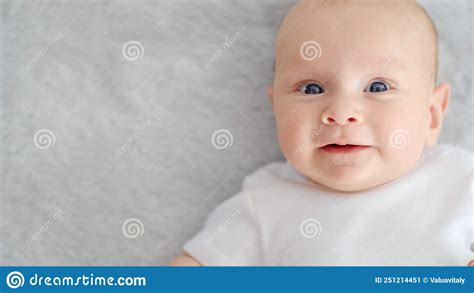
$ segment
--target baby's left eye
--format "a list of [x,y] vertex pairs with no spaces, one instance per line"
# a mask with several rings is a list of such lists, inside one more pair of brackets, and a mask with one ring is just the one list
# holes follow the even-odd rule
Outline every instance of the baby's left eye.
[[364,91],[369,92],[380,92],[387,91],[390,87],[386,83],[379,81],[374,81],[376,82],[372,82]]
[[311,83],[306,83],[300,86],[298,89],[301,92],[308,95],[317,95],[321,94],[325,92],[324,90],[319,84],[310,82]]

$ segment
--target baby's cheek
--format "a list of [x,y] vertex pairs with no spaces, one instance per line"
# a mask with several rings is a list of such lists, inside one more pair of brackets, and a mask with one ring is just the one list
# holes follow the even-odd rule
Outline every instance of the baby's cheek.
[[426,139],[426,118],[424,113],[417,111],[406,110],[401,116],[396,114],[401,112],[395,112],[387,115],[383,122],[379,124],[378,132],[383,140],[379,143],[382,146],[381,151],[383,157],[390,165],[394,170],[405,171],[413,167],[420,157],[424,147],[424,143]]
[[419,149],[419,145],[423,143],[426,137],[428,126],[428,116],[429,112],[425,110],[423,106],[415,103],[411,104],[407,103],[394,103],[389,105],[390,107],[379,109],[378,114],[375,120],[371,121],[372,129],[376,129],[379,145],[401,154],[403,150],[414,150]]
[[287,159],[288,160],[296,163],[300,161],[310,160],[311,154],[314,147],[314,141],[310,135],[311,129],[307,127],[306,123],[301,121],[297,121],[289,119],[286,124],[282,125],[279,129],[279,136],[280,146],[281,150]]
[[285,123],[280,125],[278,131],[279,141],[281,150],[287,159],[291,159],[291,154],[296,147],[300,144],[300,139],[301,135],[299,132],[298,124],[294,120],[290,119]]
[[281,148],[285,152],[290,152],[305,142],[310,137],[312,125],[316,122],[318,117],[309,107],[305,107],[295,103],[287,103],[279,106],[276,110],[276,119]]

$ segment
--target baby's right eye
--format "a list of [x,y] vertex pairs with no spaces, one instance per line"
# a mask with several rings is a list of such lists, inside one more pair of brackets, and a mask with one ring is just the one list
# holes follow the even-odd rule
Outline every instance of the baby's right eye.
[[306,83],[299,86],[298,90],[303,93],[309,95],[315,95],[324,93],[324,89],[319,85],[315,83]]

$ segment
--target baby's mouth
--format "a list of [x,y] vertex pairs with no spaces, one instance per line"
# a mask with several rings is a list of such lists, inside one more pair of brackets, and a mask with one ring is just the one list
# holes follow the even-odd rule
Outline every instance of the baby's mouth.
[[368,148],[371,146],[364,145],[344,144],[346,145],[334,144],[329,144],[322,146],[320,149],[330,153],[351,153],[360,151]]

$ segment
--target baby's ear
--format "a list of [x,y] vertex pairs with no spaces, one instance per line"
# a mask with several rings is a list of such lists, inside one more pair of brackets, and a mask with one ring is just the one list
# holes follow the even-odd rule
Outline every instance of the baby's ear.
[[451,88],[450,84],[446,83],[442,83],[435,87],[434,92],[434,93],[436,97],[439,101],[442,109],[443,114],[444,114],[447,108],[449,101],[451,92]]
[[427,140],[427,145],[431,146],[435,145],[438,139],[442,126],[443,119],[450,99],[451,88],[448,83],[441,83],[435,87],[433,91],[433,95],[430,101],[430,108],[429,108],[431,116],[428,139]]
[[267,95],[269,99],[269,100],[273,107],[273,88],[272,86],[268,86],[267,89]]

